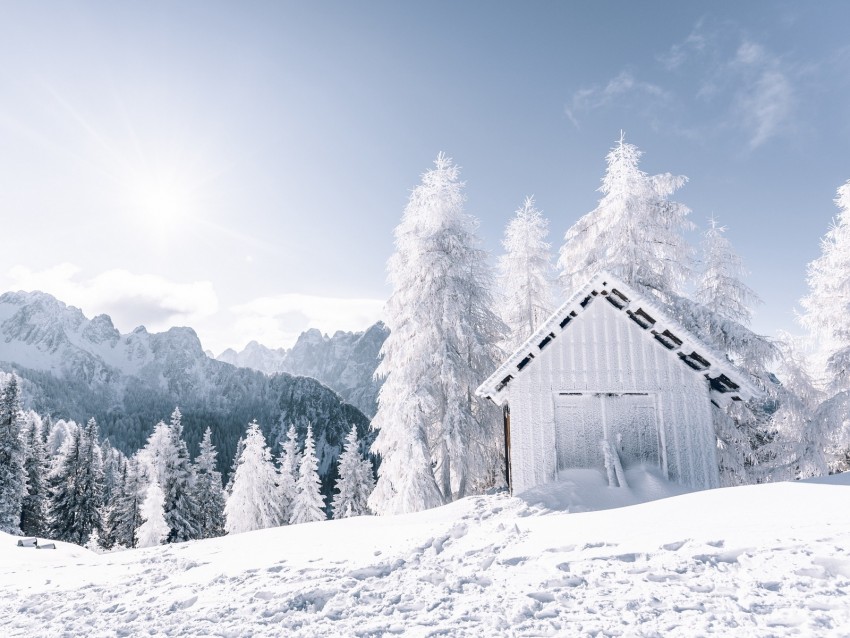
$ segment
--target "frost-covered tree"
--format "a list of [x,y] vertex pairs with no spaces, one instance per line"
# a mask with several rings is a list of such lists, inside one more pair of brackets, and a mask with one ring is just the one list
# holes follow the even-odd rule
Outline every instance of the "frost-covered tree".
[[742,281],[746,273],[741,258],[734,250],[725,234],[726,228],[718,224],[715,218],[711,218],[709,229],[705,232],[702,243],[702,270],[697,284],[696,299],[712,312],[719,316],[746,326],[751,322],[753,306],[762,302],[757,294]]
[[546,240],[548,233],[548,222],[535,206],[533,197],[527,197],[507,226],[502,244],[506,252],[499,260],[499,275],[500,291],[498,298],[502,317],[510,330],[505,349],[511,351],[523,343],[553,311],[551,247]]
[[47,488],[47,475],[49,467],[45,449],[42,420],[37,414],[31,412],[27,415],[25,430],[25,461],[24,465],[27,477],[27,492],[22,501],[21,520],[21,531],[28,536],[44,536],[47,530],[48,499]]
[[63,419],[59,419],[51,425],[48,434],[47,432],[46,450],[48,457],[52,458],[58,455],[64,442],[79,426],[73,421],[66,421]]
[[109,511],[104,539],[104,547],[122,546],[126,548],[131,548],[136,546],[135,530],[141,526],[143,520],[141,510],[146,493],[145,463],[140,462],[138,456],[133,456],[124,464],[120,486],[113,504]]
[[839,457],[850,456],[850,180],[838,189],[835,201],[840,211],[821,243],[822,254],[808,265],[808,276],[809,294],[800,301],[804,311],[801,318],[803,325],[808,328],[815,341],[820,343],[826,359],[826,375],[823,385],[828,397],[818,411],[817,418],[822,421],[819,429],[828,434],[834,447],[833,453]]
[[155,426],[145,445],[140,452],[140,459],[152,470],[153,474],[151,478],[156,480],[162,486],[166,482],[166,461],[172,453],[170,426],[163,421],[159,421]]
[[211,441],[211,429],[207,427],[200,445],[199,454],[195,461],[194,470],[195,477],[194,492],[194,500],[197,505],[198,513],[198,538],[211,538],[224,535],[225,518],[224,514],[225,500],[225,493],[223,489],[221,473],[216,470],[217,452]]
[[25,467],[25,449],[22,433],[23,420],[20,405],[17,377],[13,374],[7,383],[0,391],[0,531],[12,534],[20,534],[22,502],[27,492],[27,471]]
[[823,394],[814,384],[809,374],[809,365],[801,340],[784,333],[780,342],[780,366],[777,371],[782,385],[782,400],[771,420],[776,427],[778,435],[774,444],[775,454],[785,473],[774,472],[774,478],[795,479],[823,475],[828,472],[825,450],[830,443],[832,433],[830,428],[824,428],[825,420],[818,418],[817,410],[823,399]]
[[325,520],[327,517],[324,510],[324,498],[320,493],[321,483],[318,472],[318,461],[316,456],[312,430],[312,426],[308,424],[304,447],[300,459],[295,497],[292,503],[292,510],[289,522],[293,524],[297,524]]
[[198,508],[194,498],[194,475],[186,443],[183,439],[182,417],[179,408],[175,408],[170,419],[167,442],[162,453],[163,470],[161,487],[165,496],[164,509],[166,522],[170,529],[167,542],[180,542],[200,537]]
[[388,263],[389,280],[394,289],[385,310],[390,333],[381,350],[382,359],[376,374],[387,379],[380,391],[377,412],[371,425],[379,432],[372,449],[382,457],[378,483],[369,500],[370,509],[380,514],[416,511],[440,505],[486,484],[498,462],[498,411],[473,394],[479,383],[495,366],[500,354],[497,345],[503,338],[505,326],[493,311],[490,289],[492,275],[475,233],[478,222],[464,211],[464,193],[457,166],[442,153],[435,160],[435,168],[423,174],[421,184],[414,189],[395,234],[395,251]]
[[299,459],[297,433],[295,426],[291,424],[288,430],[286,440],[283,445],[279,458],[278,477],[278,489],[282,519],[282,524],[288,524],[292,515],[292,507],[297,491],[296,485],[298,476]]
[[157,546],[165,542],[170,531],[165,519],[164,507],[165,495],[155,478],[148,487],[141,510],[141,516],[144,522],[135,530],[136,546],[141,548]]
[[233,485],[239,460],[244,449],[245,441],[244,437],[240,437],[237,442],[228,477],[227,483],[225,487],[225,491],[227,495],[231,494],[233,489]]
[[687,181],[687,177],[668,174],[649,175],[638,168],[642,153],[635,146],[625,142],[623,134],[607,156],[607,169],[600,188],[602,195],[596,208],[582,217],[567,231],[558,262],[561,285],[567,297],[599,271],[606,270],[629,284],[665,302],[670,301],[670,295],[679,293],[690,276],[692,265],[692,251],[685,239],[684,232],[692,226],[687,217],[690,211],[683,204],[672,201],[668,198]]
[[49,477],[51,496],[50,536],[57,539],[84,545],[93,531],[101,531],[102,492],[103,472],[101,450],[98,438],[98,427],[95,419],[90,419],[85,429],[77,428],[72,437],[66,439]]
[[228,496],[225,507],[225,530],[229,535],[280,525],[281,515],[280,506],[276,486],[276,472],[264,437],[257,422],[253,421],[246,431],[244,447],[238,460],[233,483],[232,493]]
[[339,477],[336,483],[337,492],[332,501],[333,517],[338,519],[369,514],[368,498],[374,488],[374,480],[371,462],[361,456],[356,426],[352,426],[350,433],[347,437],[343,453],[339,456]]

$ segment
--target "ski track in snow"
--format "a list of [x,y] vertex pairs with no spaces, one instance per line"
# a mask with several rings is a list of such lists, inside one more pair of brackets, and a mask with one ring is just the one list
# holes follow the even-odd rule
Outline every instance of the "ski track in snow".
[[[424,515],[312,524],[205,541],[98,556],[80,550],[65,562],[6,568],[0,561],[0,634],[7,636],[389,636],[697,636],[710,634],[745,636],[850,636],[850,517],[831,508],[830,523],[797,521],[794,509],[786,515],[797,523],[787,530],[767,519],[747,520],[724,537],[709,526],[690,525],[691,537],[677,537],[676,528],[688,528],[687,519],[671,525],[661,520],[654,532],[630,514],[655,504],[588,514],[554,513],[504,495],[468,498],[429,518]],[[830,490],[832,505],[846,504],[849,487],[811,486],[809,491]],[[301,553],[301,543],[314,537],[319,546],[327,538],[336,545]],[[690,510],[662,505],[657,512],[678,512],[688,518]],[[600,535],[596,530],[614,521],[622,528]],[[699,493],[691,509],[707,506]],[[769,503],[786,501],[779,492]],[[286,544],[300,548],[294,556]]]

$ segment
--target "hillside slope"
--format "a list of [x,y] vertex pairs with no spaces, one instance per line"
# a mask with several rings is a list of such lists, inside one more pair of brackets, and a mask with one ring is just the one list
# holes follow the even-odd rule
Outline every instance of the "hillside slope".
[[[379,518],[367,517],[264,530],[242,535],[100,556],[65,544],[53,552],[13,548],[14,538],[0,535],[0,633],[9,636],[50,635],[206,635],[369,636],[398,635],[504,636],[587,635],[672,636],[715,635],[780,636],[791,635],[846,636],[850,622],[850,485],[780,483],[692,493],[624,508],[575,514],[549,510],[506,495],[471,497],[445,507],[417,514]],[[565,503],[556,484],[547,501]]]

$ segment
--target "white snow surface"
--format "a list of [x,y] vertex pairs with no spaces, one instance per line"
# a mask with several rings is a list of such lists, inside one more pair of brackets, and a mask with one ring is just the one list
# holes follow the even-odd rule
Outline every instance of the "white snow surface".
[[[103,555],[60,542],[55,550],[17,548],[16,538],[0,533],[0,636],[118,636],[133,635],[245,636],[584,636],[785,636],[849,636],[850,628],[850,476],[830,477],[829,483],[778,483],[689,493],[625,507],[580,513],[575,510],[615,504],[617,488],[593,489],[593,477],[574,474],[522,498],[500,494],[467,498],[434,510],[398,516],[353,518],[263,530],[234,536]],[[629,494],[618,493],[622,502],[670,493],[656,476],[633,477]]]

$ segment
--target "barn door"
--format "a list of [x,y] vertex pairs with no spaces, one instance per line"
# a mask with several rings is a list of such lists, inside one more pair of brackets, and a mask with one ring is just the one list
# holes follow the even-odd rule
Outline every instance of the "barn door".
[[606,408],[605,412],[609,433],[609,439],[619,454],[622,464],[626,467],[637,465],[660,465],[659,439],[654,400],[652,396],[647,394],[623,394],[621,395],[605,395]]
[[602,436],[602,405],[594,395],[570,394],[558,394],[556,398],[556,449],[558,470],[573,468],[591,468],[602,467],[604,463],[600,443]]
[[555,396],[556,453],[558,470],[573,468],[604,468],[604,461],[601,446],[603,438],[607,439],[617,451],[624,467],[639,465],[660,465],[659,440],[654,397],[648,394],[588,393],[561,393]]

